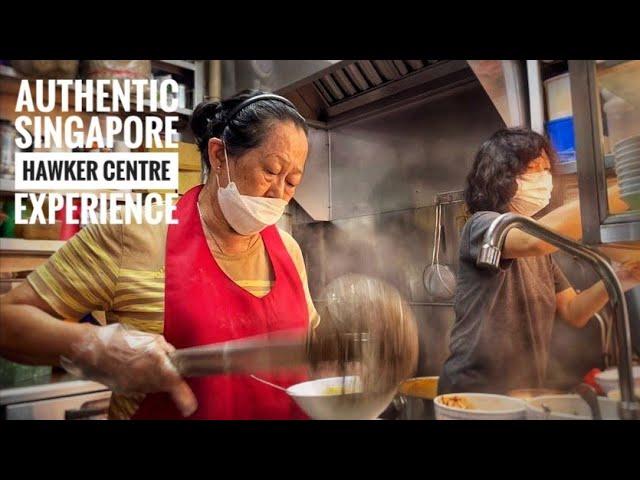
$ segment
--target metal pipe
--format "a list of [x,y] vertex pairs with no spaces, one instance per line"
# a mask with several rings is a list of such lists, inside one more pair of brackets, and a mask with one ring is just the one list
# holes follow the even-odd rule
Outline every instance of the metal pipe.
[[631,338],[628,312],[623,289],[613,269],[604,256],[592,249],[575,241],[550,230],[528,217],[511,213],[506,213],[497,217],[490,226],[485,235],[483,244],[476,261],[477,267],[495,270],[499,268],[501,253],[508,232],[513,228],[517,228],[531,235],[572,254],[588,262],[600,276],[606,288],[614,313],[614,322],[616,326],[616,341],[619,352],[618,370],[621,395],[621,401],[618,406],[620,417],[624,419],[640,419],[640,404],[634,397],[634,382],[632,370]]
[[540,62],[537,60],[526,60],[529,92],[530,124],[532,130],[543,135],[544,135],[544,94],[540,68]]
[[221,60],[209,60],[208,91],[208,98],[216,100],[220,100],[222,96],[221,78],[222,74],[221,65]]

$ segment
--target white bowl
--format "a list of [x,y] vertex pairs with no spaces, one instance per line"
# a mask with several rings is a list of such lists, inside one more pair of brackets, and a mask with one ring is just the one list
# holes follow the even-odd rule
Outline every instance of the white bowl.
[[636,185],[635,185],[631,187],[625,187],[621,189],[621,193],[620,196],[623,200],[628,201],[626,200],[634,202],[640,193],[640,186]]
[[622,183],[618,184],[620,185],[621,196],[628,194],[628,195],[635,194],[639,191],[640,191],[640,182],[631,181],[629,182]]
[[633,152],[630,154],[626,154],[619,157],[617,155],[614,159],[614,168],[617,170],[632,168],[631,167],[640,163],[640,152]]
[[640,179],[627,179],[629,180],[618,181],[618,184],[622,193],[630,193],[634,192],[640,188]]
[[[599,373],[595,376],[595,380],[602,390],[606,393],[619,389],[619,380],[617,368],[611,368]],[[632,369],[635,386],[640,387],[640,366],[634,366]]]
[[637,161],[638,158],[640,158],[640,147],[633,148],[635,149],[626,150],[623,152],[619,152],[614,155],[614,163],[617,165],[621,165],[629,161]]
[[618,158],[622,156],[628,155],[638,151],[640,148],[640,144],[630,144],[630,145],[614,150],[614,158]]
[[[440,395],[434,399],[435,413],[436,420],[521,420],[525,418],[525,404],[523,400],[501,395],[477,393],[456,393],[450,394]],[[442,403],[442,399],[448,397],[456,396],[463,397],[469,401],[474,408],[472,409],[464,409],[447,406]]]
[[635,183],[640,183],[640,179],[637,174],[628,175],[622,174],[622,176],[618,176],[617,179],[618,184],[620,185],[624,184],[629,185]]
[[[531,399],[526,402],[526,418],[529,420],[592,420],[592,415],[589,405],[578,395],[573,395],[551,395],[538,397]],[[603,420],[616,420],[620,419],[617,409],[617,402],[608,398],[598,397],[598,402]],[[546,412],[542,405],[546,406],[551,412]]]
[[639,183],[640,181],[640,169],[637,173],[629,174],[618,175],[617,178],[618,185],[633,183]]
[[632,170],[636,170],[636,169],[640,168],[640,156],[637,160],[626,162],[625,164],[621,165],[617,165],[614,167],[617,175],[620,175]]
[[622,148],[614,152],[614,158],[620,158],[624,156],[632,155],[637,154],[637,153],[640,149],[640,144],[633,144],[635,145],[630,145],[627,147]]
[[639,177],[640,177],[640,165],[636,166],[638,167],[632,168],[624,169],[618,172],[616,172],[618,181],[630,178]]
[[631,144],[640,143],[640,135],[633,135],[631,136],[623,139],[616,142],[614,146],[614,150],[615,149],[623,148]]
[[614,157],[614,161],[615,167],[619,168],[623,167],[624,168],[629,164],[634,164],[632,163],[637,162],[640,157],[640,151],[636,150],[631,150],[628,152],[620,154],[616,154]]
[[[286,390],[289,395],[310,418],[317,420],[369,420],[376,419],[387,407],[391,402],[396,394],[395,390],[383,393],[362,393],[361,385],[358,377],[352,376],[345,377],[334,377],[304,382],[291,386]],[[327,394],[327,389],[334,388],[341,389],[344,380],[347,392],[354,391],[358,393],[334,394]]]
[[640,144],[640,135],[633,135],[617,142],[614,146],[614,151],[618,151],[619,150],[627,147],[631,145]]
[[640,173],[640,165],[638,165],[638,167],[624,171],[616,171],[617,179],[617,181],[626,180],[633,178],[639,175]]

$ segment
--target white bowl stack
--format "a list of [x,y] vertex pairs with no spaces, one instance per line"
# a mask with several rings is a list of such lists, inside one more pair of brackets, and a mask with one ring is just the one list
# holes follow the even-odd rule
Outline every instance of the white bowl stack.
[[620,187],[622,200],[628,202],[631,208],[639,208],[640,202],[640,135],[635,135],[617,142],[614,148],[615,163],[615,167],[618,183]]

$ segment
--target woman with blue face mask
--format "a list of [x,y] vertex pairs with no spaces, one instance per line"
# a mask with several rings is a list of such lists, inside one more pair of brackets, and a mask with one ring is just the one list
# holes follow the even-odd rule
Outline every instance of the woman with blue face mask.
[[[222,375],[183,379],[166,356],[171,350],[228,341],[283,330],[305,333],[320,320],[310,297],[301,249],[290,235],[276,226],[301,181],[308,152],[307,124],[291,102],[280,96],[248,90],[224,101],[200,103],[190,121],[208,179],[184,194],[177,203],[173,224],[90,225],[70,240],[20,286],[1,298],[3,315],[0,355],[23,363],[63,365],[67,370],[108,385],[113,391],[109,416],[116,419],[288,419],[307,418],[285,392],[265,382],[285,388],[306,379],[303,371],[259,375]],[[106,311],[108,327],[58,321],[63,319],[79,319],[93,311]]]
[[[462,231],[456,294],[454,304],[456,318],[450,340],[450,355],[444,364],[439,383],[439,392],[483,392],[504,394],[513,389],[544,387],[552,328],[556,314],[574,327],[583,327],[609,300],[603,283],[599,282],[579,294],[573,289],[550,255],[557,248],[517,229],[510,230],[504,244],[499,272],[493,273],[476,268],[476,260],[486,232],[494,219],[502,213],[511,212],[531,217],[535,216],[549,204],[553,187],[551,168],[556,154],[546,138],[532,131],[524,129],[506,129],[497,132],[480,147],[471,170],[467,177],[464,195],[470,217]],[[568,237],[579,239],[581,235],[579,203],[575,200],[537,219],[540,223]],[[624,288],[628,290],[639,283],[638,266],[626,265],[617,272]],[[610,190],[611,209],[624,210],[628,207],[621,201],[615,190]]]

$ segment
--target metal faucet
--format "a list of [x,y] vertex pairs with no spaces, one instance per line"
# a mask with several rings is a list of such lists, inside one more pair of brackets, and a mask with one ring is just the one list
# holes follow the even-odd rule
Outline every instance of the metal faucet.
[[618,371],[621,396],[621,401],[618,406],[620,417],[625,420],[630,419],[636,420],[640,419],[640,404],[634,397],[634,381],[632,371],[631,337],[627,305],[622,287],[614,271],[608,261],[603,255],[591,248],[550,230],[528,217],[511,213],[506,213],[499,216],[494,220],[485,234],[483,244],[476,261],[476,265],[480,268],[498,270],[502,250],[507,234],[512,228],[517,228],[529,234],[570,253],[588,262],[595,270],[601,278],[605,286],[613,308],[616,339],[619,351]]

